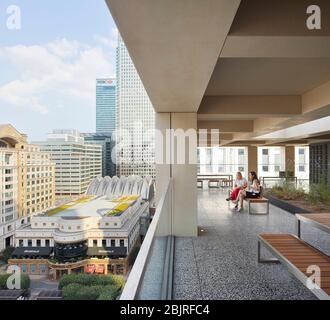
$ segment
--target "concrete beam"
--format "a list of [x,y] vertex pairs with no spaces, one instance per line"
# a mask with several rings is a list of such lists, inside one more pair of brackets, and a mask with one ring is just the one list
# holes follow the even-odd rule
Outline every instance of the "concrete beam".
[[[269,36],[273,37],[280,36],[289,36],[293,37],[298,36],[330,36],[330,2],[327,0],[292,0],[288,1],[268,0],[246,0],[241,3],[230,32],[230,35],[241,36]],[[309,30],[306,25],[308,16],[306,12],[308,5],[319,5],[322,15],[322,28],[319,30]]]
[[229,120],[207,121],[203,121],[199,120],[197,126],[198,124],[198,129],[206,129],[210,130],[213,129],[217,129],[222,133],[248,132],[252,133],[253,131],[253,120]]
[[330,54],[330,36],[317,37],[313,36],[228,36],[223,49],[220,55],[220,58],[329,58]]
[[226,118],[232,119],[233,118],[243,118],[245,119],[250,118],[283,117],[289,117],[299,115],[302,113],[301,96],[204,96],[198,112],[198,119],[203,120],[214,119],[214,117],[220,120]]
[[243,140],[241,141],[233,141],[227,144],[227,146],[256,146],[265,145],[266,143],[266,141],[264,140]]
[[307,114],[311,113],[316,114],[320,116],[325,116],[330,114],[330,81],[302,95],[302,110],[303,114]]

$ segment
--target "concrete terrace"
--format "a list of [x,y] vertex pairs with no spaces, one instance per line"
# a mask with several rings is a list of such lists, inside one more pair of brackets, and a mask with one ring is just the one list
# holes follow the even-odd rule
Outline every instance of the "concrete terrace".
[[[223,299],[227,300],[236,299],[248,300],[255,299],[278,299],[282,300],[317,299],[309,291],[280,264],[257,264],[257,235],[261,233],[295,233],[295,216],[271,205],[269,216],[251,216],[246,213],[236,213],[232,204],[230,208],[225,200],[227,193],[222,191],[208,190],[199,190],[198,195],[198,220],[200,229],[204,230],[198,238],[177,238],[175,247],[174,286],[174,299]],[[317,230],[302,225],[302,238],[330,255],[330,237]],[[267,255],[264,249],[262,253]]]

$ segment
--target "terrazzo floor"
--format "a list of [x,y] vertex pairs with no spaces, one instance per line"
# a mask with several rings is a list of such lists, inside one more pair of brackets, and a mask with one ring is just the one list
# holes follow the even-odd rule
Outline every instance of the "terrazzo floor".
[[[174,299],[192,299],[205,300],[209,299],[222,300],[315,300],[315,296],[290,274],[285,267],[280,264],[257,264],[257,235],[261,233],[295,233],[295,216],[276,207],[270,205],[270,216],[257,216],[249,215],[245,212],[237,213],[231,204],[230,208],[225,200],[227,192],[215,190],[198,190],[198,219],[201,232],[198,238],[176,238],[174,266],[174,286],[173,291]],[[302,238],[330,255],[330,236],[318,230],[302,225]],[[269,256],[268,252],[263,250],[262,255]]]

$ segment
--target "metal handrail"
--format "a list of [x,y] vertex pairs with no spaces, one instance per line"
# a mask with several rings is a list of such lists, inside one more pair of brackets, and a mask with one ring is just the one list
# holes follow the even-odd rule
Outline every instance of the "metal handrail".
[[140,286],[143,279],[144,274],[147,263],[150,256],[152,245],[154,241],[157,228],[163,209],[167,193],[171,191],[172,179],[170,179],[166,186],[165,192],[162,196],[156,209],[156,211],[140,249],[136,259],[132,268],[129,275],[120,298],[120,300],[134,300],[137,298]]

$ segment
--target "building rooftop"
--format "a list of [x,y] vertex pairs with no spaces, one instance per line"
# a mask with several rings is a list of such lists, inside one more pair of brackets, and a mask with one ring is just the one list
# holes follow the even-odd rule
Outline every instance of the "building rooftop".
[[72,219],[81,219],[89,217],[119,216],[139,198],[139,196],[122,196],[115,199],[110,199],[106,196],[97,197],[95,196],[86,196],[75,201],[70,202],[61,206],[44,213],[43,216],[49,217],[53,216],[60,217],[67,220]]

